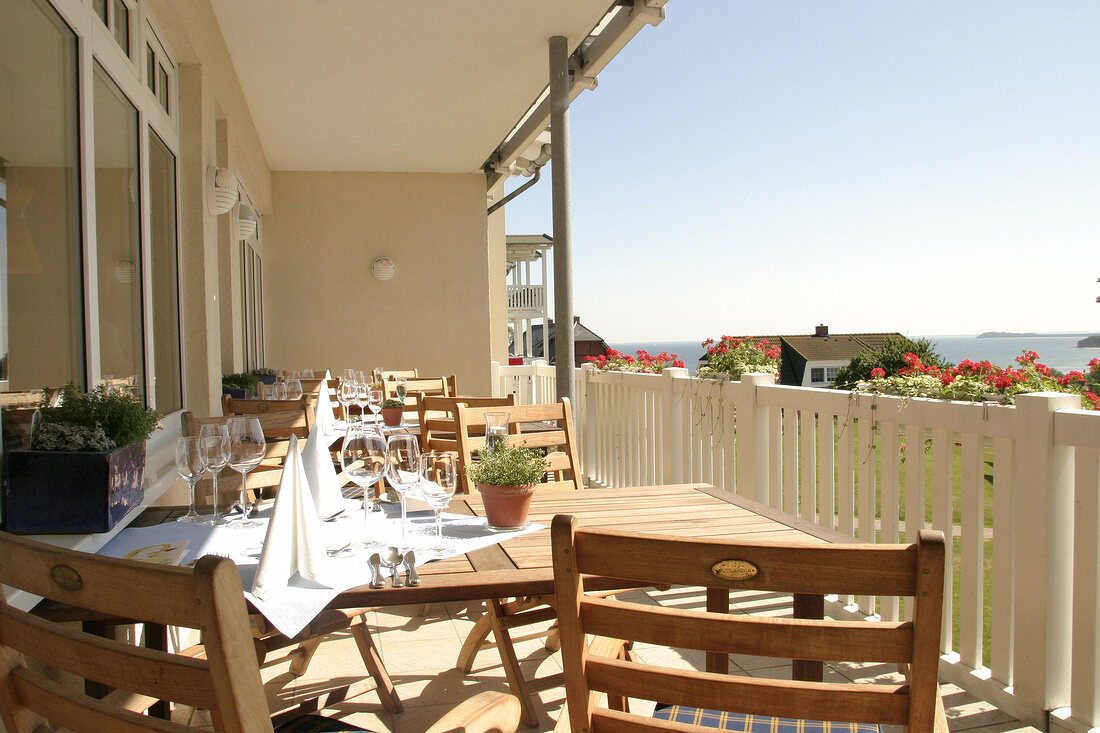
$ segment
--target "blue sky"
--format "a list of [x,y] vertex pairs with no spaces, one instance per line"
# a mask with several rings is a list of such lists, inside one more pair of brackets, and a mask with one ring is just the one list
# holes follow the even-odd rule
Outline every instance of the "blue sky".
[[[1100,1],[1065,1],[669,0],[663,24],[643,30],[600,75],[599,88],[583,93],[571,106],[575,312],[607,341],[692,340],[729,333],[808,333],[820,322],[837,332],[898,331],[914,336],[985,331],[1100,331],[1100,106]],[[506,207],[508,234],[552,233],[550,175]]]

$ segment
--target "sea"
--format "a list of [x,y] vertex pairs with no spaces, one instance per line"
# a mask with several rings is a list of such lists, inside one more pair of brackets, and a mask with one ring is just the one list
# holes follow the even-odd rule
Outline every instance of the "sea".
[[[1045,335],[980,337],[976,335],[932,335],[926,336],[934,345],[935,350],[948,361],[955,364],[965,359],[976,361],[988,360],[999,366],[1014,366],[1016,357],[1030,349],[1040,354],[1040,362],[1062,373],[1074,370],[1087,372],[1089,360],[1100,357],[1100,348],[1077,348],[1077,342],[1089,334],[1082,333],[1075,335]],[[699,360],[705,353],[705,348],[697,341],[666,341],[662,342],[646,342],[610,343],[611,348],[633,355],[640,349],[654,355],[663,351],[676,354],[683,360],[690,373],[694,374]]]

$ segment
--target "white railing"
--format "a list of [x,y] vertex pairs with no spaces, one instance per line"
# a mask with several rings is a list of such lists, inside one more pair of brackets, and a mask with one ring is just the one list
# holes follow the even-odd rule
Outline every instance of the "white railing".
[[507,301],[509,310],[527,310],[542,311],[546,303],[545,286],[539,285],[508,285],[507,290]]
[[[1100,414],[1081,410],[1075,395],[1044,393],[1018,396],[1016,407],[877,396],[822,389],[778,386],[771,375],[748,375],[739,382],[698,381],[679,368],[657,375],[599,372],[587,366],[576,371],[576,417],[585,479],[593,485],[622,486],[684,482],[707,482],[865,541],[912,541],[921,527],[934,527],[953,539],[947,580],[940,675],[1040,729],[1049,724],[1081,732],[1100,725]],[[500,394],[514,392],[521,403],[555,400],[554,368],[540,364],[493,368]],[[839,598],[839,607],[893,621],[902,614],[896,602],[877,606],[874,598]]]

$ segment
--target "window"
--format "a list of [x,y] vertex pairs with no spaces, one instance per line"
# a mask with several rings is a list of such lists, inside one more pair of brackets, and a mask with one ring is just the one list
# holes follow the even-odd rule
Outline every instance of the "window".
[[830,384],[835,382],[840,367],[811,367],[811,384]]
[[242,301],[242,318],[245,367],[249,369],[264,365],[263,313],[262,261],[255,249],[246,241],[241,241]]
[[142,268],[139,230],[138,111],[101,67],[96,63],[93,84],[96,226],[98,269],[99,343],[101,373],[104,379],[123,378],[140,393],[144,395],[145,363],[142,311]]
[[[176,67],[156,37],[151,20],[137,25],[137,0],[92,0],[85,21],[70,27],[56,8],[63,0],[0,0],[0,201],[0,389],[19,390],[58,387],[71,381],[82,387],[108,377],[130,384],[165,415],[182,407],[177,200],[178,129],[167,111]],[[145,48],[144,64],[121,61],[116,42],[128,52],[132,41],[134,49]],[[81,165],[82,152],[94,163],[90,168]],[[82,226],[87,216],[95,221],[91,227]]]
[[176,202],[176,158],[159,137],[150,130],[149,137],[149,168],[152,295],[153,343],[155,367],[154,384],[156,407],[165,414],[182,408],[181,360]]
[[77,94],[77,38],[56,13],[41,0],[0,0],[0,64],[9,82],[0,85],[0,109],[5,110],[6,122],[0,125],[0,303],[0,359],[5,390],[21,390],[85,382],[83,280],[81,240]]

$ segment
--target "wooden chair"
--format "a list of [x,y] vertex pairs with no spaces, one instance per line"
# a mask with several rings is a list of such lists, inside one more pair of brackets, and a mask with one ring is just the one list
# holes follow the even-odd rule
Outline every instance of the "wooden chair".
[[[526,724],[537,726],[538,714],[534,701],[537,692],[562,685],[562,674],[555,674],[529,680],[523,676],[514,646],[513,629],[555,619],[554,600],[540,595],[508,599],[495,598],[486,601],[487,613],[478,620],[461,647],[456,667],[466,673],[471,671],[477,653],[488,645],[487,636],[492,633],[512,692],[520,699]],[[548,481],[539,485],[538,490],[579,490],[583,487],[570,402],[566,397],[556,403],[508,407],[510,441],[534,448],[546,448],[549,462]],[[501,411],[500,406],[468,407],[457,400],[454,407],[459,469],[462,490],[469,491],[464,468],[472,462],[474,451],[485,445],[485,413]],[[551,629],[545,647],[554,651],[558,645],[556,629]]]
[[[127,732],[189,733],[211,727],[168,721],[142,713],[161,700],[210,711],[214,732],[223,733],[286,733],[323,730],[333,733],[365,730],[314,714],[273,728],[257,660],[251,652],[251,638],[239,574],[230,559],[207,556],[189,569],[109,558],[68,550],[0,532],[0,583],[122,623],[145,622],[146,639],[155,637],[154,629],[170,626],[202,630],[202,645],[177,654],[86,633],[70,623],[57,622],[16,609],[0,599],[0,670],[0,716],[8,733],[42,733],[58,725],[76,733]],[[500,693],[482,693],[461,706],[431,730],[517,730],[519,703]],[[100,700],[86,694],[79,680],[113,689]],[[476,720],[480,713],[481,727],[462,728],[457,716]],[[80,678],[59,683],[57,671]]]
[[[314,654],[326,635],[349,629],[355,641],[383,705],[392,712],[400,712],[403,708],[366,623],[366,615],[371,609],[367,608],[325,609],[301,632],[292,639],[279,632],[259,613],[250,613],[250,625],[257,657],[262,665],[270,652],[292,646],[297,647],[288,655],[293,658],[289,671],[297,677],[304,674]],[[264,462],[248,475],[249,492],[259,493],[266,489],[274,489],[279,485],[289,442],[284,440],[268,442]],[[186,410],[181,417],[184,436],[198,436],[202,424],[224,424],[230,417],[196,418]],[[237,494],[240,486],[239,475],[226,469],[219,475],[219,494]],[[271,425],[280,426],[296,412],[285,411],[260,414],[258,418],[266,434]],[[197,485],[196,496],[205,497],[211,493],[212,479],[205,475]]]
[[411,369],[409,370],[382,370],[378,373],[377,378],[383,381],[399,378],[418,378],[419,374],[419,369]]
[[296,435],[300,438],[307,438],[313,422],[313,411],[309,407],[309,399],[304,396],[296,400],[270,400],[233,398],[228,395],[223,395],[222,402],[223,416],[262,417],[286,412],[285,424],[279,425],[274,422],[266,423],[264,429],[265,438],[288,438],[292,435]]
[[[878,723],[906,726],[912,732],[948,731],[937,680],[945,556],[943,533],[923,530],[914,545],[800,545],[694,540],[579,529],[573,516],[555,517],[551,537],[569,721],[572,730],[697,731],[708,727],[728,730],[879,731]],[[902,596],[913,611],[911,622],[813,620],[710,613],[584,595],[582,574],[616,577],[643,584],[666,583],[729,590],[749,589],[783,593]],[[614,656],[625,641],[730,654],[746,654],[790,659],[896,663],[903,665],[906,684],[825,683],[738,676],[658,667]],[[599,693],[624,700],[631,697],[658,702],[653,719],[595,706]],[[620,640],[596,652],[585,639]],[[827,729],[821,721],[839,721]]]
[[500,397],[449,396],[425,395],[417,403],[421,436],[421,451],[437,450],[458,453],[459,449],[456,430],[455,405],[460,403],[468,407],[485,407],[510,408],[515,405],[515,395]]
[[[424,377],[406,378],[406,394],[405,403],[409,406],[415,406],[414,395],[418,393],[427,396],[453,396],[457,394],[457,383],[455,374],[436,377]],[[385,399],[396,398],[396,379],[386,379],[382,382]]]
[[[546,449],[549,462],[548,474],[552,475],[552,479],[539,486],[539,490],[562,489],[580,490],[584,487],[580,471],[580,463],[570,402],[566,397],[558,402],[538,405],[521,405],[508,408],[510,442],[523,444],[528,447]],[[474,461],[474,453],[485,445],[485,413],[502,411],[499,407],[467,407],[459,402],[455,408],[461,490],[468,493],[470,488],[463,469]]]

